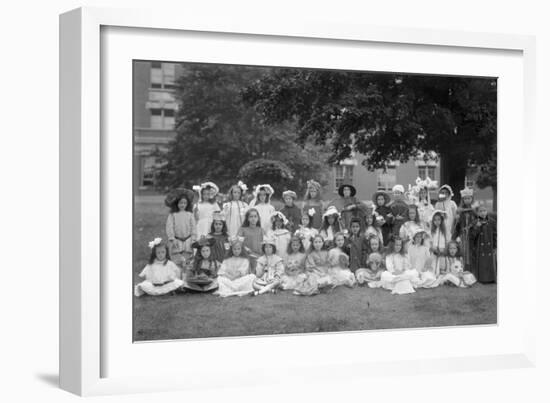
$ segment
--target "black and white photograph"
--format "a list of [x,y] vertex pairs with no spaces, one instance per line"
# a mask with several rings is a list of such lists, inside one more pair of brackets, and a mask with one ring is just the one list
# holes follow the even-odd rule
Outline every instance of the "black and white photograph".
[[157,60],[133,60],[133,207],[133,285],[133,342],[224,337],[238,337],[497,324],[497,78],[326,69],[198,63]]

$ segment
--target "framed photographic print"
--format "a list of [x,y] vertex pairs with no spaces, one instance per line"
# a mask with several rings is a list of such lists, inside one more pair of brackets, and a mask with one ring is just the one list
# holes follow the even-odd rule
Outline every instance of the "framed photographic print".
[[[311,380],[324,380],[330,367],[344,380],[348,375],[395,374],[531,366],[533,361],[534,285],[517,290],[513,284],[536,275],[534,260],[525,237],[499,230],[503,221],[526,222],[529,210],[516,194],[537,189],[516,165],[528,163],[532,151],[532,95],[534,87],[534,40],[528,36],[380,28],[311,20],[279,26],[273,22],[241,20],[221,21],[146,11],[85,8],[61,15],[61,145],[60,383],[64,389],[86,395],[294,381],[296,374]],[[244,375],[252,371],[260,374],[253,379]]]

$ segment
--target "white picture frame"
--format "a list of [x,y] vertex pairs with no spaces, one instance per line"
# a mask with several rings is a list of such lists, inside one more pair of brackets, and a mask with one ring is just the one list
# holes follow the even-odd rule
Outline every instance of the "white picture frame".
[[[165,356],[166,351],[175,351],[176,356],[198,345],[184,342],[145,343],[135,347],[123,329],[112,341],[106,328],[113,326],[119,311],[112,309],[112,288],[128,280],[123,277],[106,287],[109,246],[102,229],[106,226],[113,181],[125,176],[108,169],[118,170],[109,161],[109,147],[124,147],[125,143],[113,144],[104,134],[110,130],[102,95],[112,83],[102,80],[103,47],[116,46],[116,40],[105,42],[101,31],[112,27],[194,33],[194,37],[211,34],[273,42],[290,40],[307,48],[318,40],[332,46],[374,44],[381,48],[397,45],[421,51],[428,49],[467,50],[478,54],[511,52],[515,55],[511,65],[521,69],[521,78],[510,84],[522,99],[512,101],[521,105],[519,117],[502,116],[499,97],[499,214],[506,214],[513,209],[518,216],[521,249],[528,252],[527,219],[530,210],[522,203],[513,206],[504,196],[513,191],[536,192],[535,177],[521,177],[502,164],[514,154],[516,160],[526,163],[534,156],[535,42],[531,36],[369,26],[311,19],[284,22],[241,18],[219,19],[149,10],[122,10],[98,8],[80,8],[60,16],[60,384],[63,389],[81,395],[146,392],[229,385],[238,382],[241,386],[289,381],[298,374],[304,379],[323,380],[328,368],[337,368],[341,378],[371,375],[529,367],[535,363],[535,282],[524,282],[519,308],[509,320],[503,317],[502,306],[508,307],[506,287],[511,278],[505,269],[519,263],[512,255],[499,266],[499,325],[478,330],[486,337],[502,338],[504,342],[485,354],[480,352],[445,354],[435,350],[432,354],[404,355],[402,359],[372,360],[358,354],[354,359],[299,362],[295,359],[269,367],[260,363],[257,368],[264,371],[252,380],[240,377],[245,371],[244,367],[229,375],[223,366],[209,372],[208,383],[202,377],[209,369],[198,362],[192,373],[183,367],[178,374],[176,364],[157,376],[146,373],[126,373],[123,365],[115,372],[107,368],[106,361],[123,349],[128,354],[117,359],[131,361],[133,354]],[[468,334],[478,331],[470,328],[411,330],[384,332],[359,332],[322,336],[281,336],[199,341],[220,354],[228,344],[236,350],[261,348],[266,343],[277,350],[283,342],[306,351],[312,344],[361,343],[364,337],[413,338],[428,338],[452,332],[468,340]],[[534,254],[525,253],[521,262],[523,278],[536,277]],[[517,128],[522,134],[518,139],[501,141],[501,119],[517,119],[502,129]],[[503,233],[499,240],[499,253],[506,253],[514,238]],[[122,225],[116,231],[131,231]]]

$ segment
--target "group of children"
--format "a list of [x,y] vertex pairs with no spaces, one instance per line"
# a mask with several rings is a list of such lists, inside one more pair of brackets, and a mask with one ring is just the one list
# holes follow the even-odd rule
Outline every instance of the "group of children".
[[[308,181],[304,202],[298,207],[296,192],[289,190],[282,193],[284,205],[278,212],[270,202],[275,190],[268,184],[256,185],[248,202],[246,185],[240,182],[230,188],[227,199],[221,206],[217,200],[218,188],[213,182],[207,182],[192,190],[179,189],[168,195],[165,202],[171,211],[166,222],[167,241],[157,238],[149,244],[151,251],[149,262],[140,274],[145,280],[135,286],[135,295],[159,295],[179,291],[213,292],[223,297],[238,295],[258,295],[279,290],[289,290],[298,295],[311,295],[339,286],[353,287],[357,285],[390,290],[396,294],[412,293],[418,288],[431,288],[446,284],[467,288],[476,282],[491,283],[496,281],[496,225],[485,207],[474,203],[472,188],[462,189],[460,207],[452,199],[453,193],[448,184],[440,187],[436,203],[432,204],[429,193],[435,182],[420,179],[406,192],[402,185],[393,186],[392,193],[377,191],[369,202],[360,201],[355,197],[356,189],[347,183],[338,189],[339,197],[327,203],[321,199],[321,185],[314,180]],[[198,202],[194,204],[195,190],[198,194]]]

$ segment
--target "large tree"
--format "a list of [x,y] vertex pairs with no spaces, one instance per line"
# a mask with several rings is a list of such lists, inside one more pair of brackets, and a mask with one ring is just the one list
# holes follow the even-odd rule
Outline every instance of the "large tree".
[[496,79],[482,78],[416,75],[339,71],[292,69],[272,69],[247,88],[243,95],[246,102],[255,108],[268,124],[279,124],[285,121],[295,122],[301,142],[312,140],[317,144],[329,144],[331,148],[331,162],[336,162],[349,157],[353,150],[366,156],[363,165],[370,170],[384,168],[391,161],[398,160],[404,162],[420,154],[427,155],[434,152],[441,156],[441,179],[456,189],[461,189],[468,167],[478,167],[484,172],[479,185],[496,187]]
[[253,108],[243,103],[242,94],[244,89],[269,72],[268,68],[204,64],[184,65],[184,72],[177,84],[176,96],[179,106],[176,122],[177,135],[168,152],[158,155],[163,167],[157,172],[157,183],[160,188],[173,187],[182,185],[189,186],[208,180],[215,181],[222,189],[226,189],[237,181],[240,168],[250,161],[260,159],[277,160],[289,166],[295,174],[285,182],[283,187],[298,186],[311,177],[317,176],[325,170],[328,154],[322,152],[323,147],[308,145],[305,148],[298,144],[294,122],[284,122],[266,125],[262,116]]

